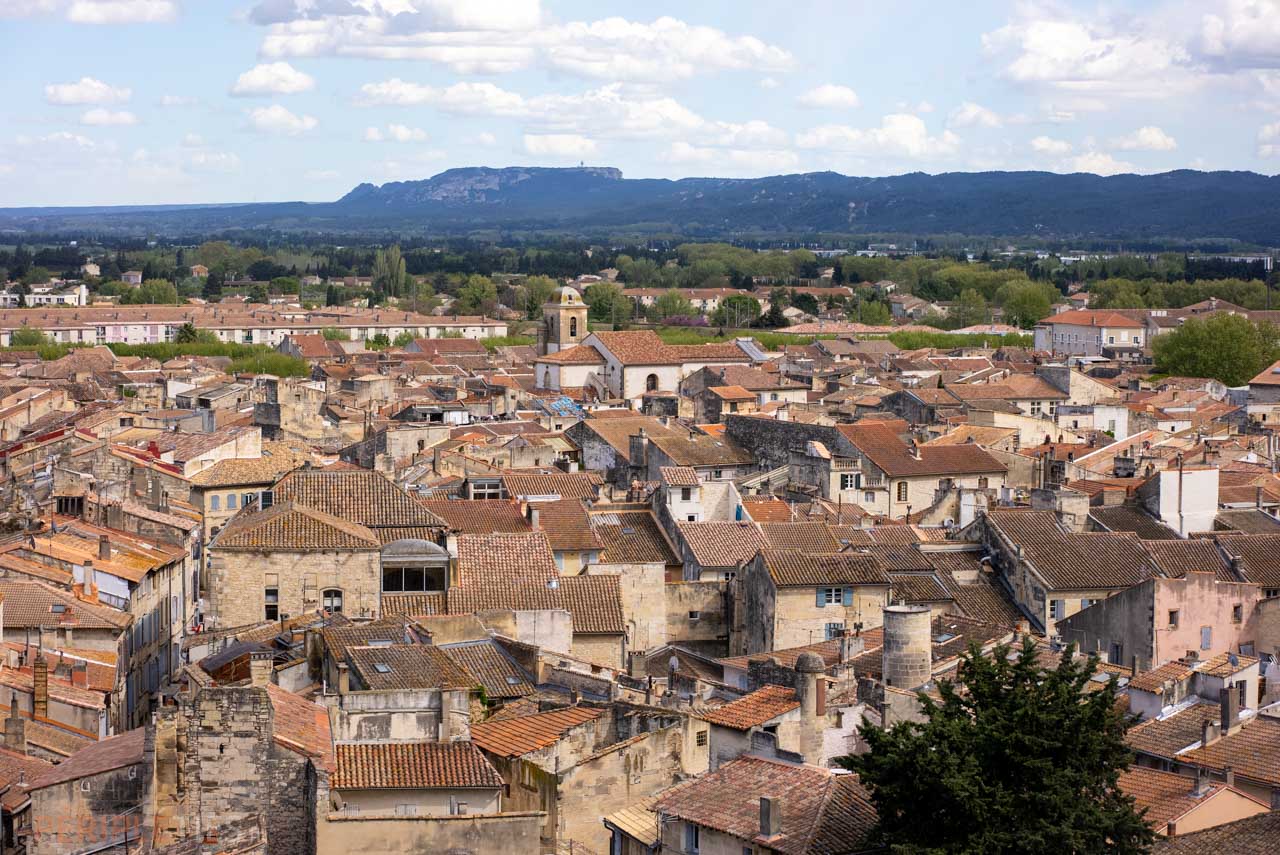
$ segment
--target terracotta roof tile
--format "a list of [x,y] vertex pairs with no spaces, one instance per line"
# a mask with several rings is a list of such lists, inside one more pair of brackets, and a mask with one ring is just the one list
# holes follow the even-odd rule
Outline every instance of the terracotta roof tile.
[[1280,535],[1223,535],[1216,538],[1226,554],[1240,557],[1245,580],[1266,588],[1280,588]]
[[714,725],[741,731],[746,731],[764,724],[799,707],[800,702],[794,689],[775,685],[767,685],[734,701],[703,713],[700,717]]
[[[0,578],[0,593],[4,606],[4,622],[6,627],[25,627],[48,626],[53,624],[71,625],[79,629],[122,629],[131,622],[129,614],[104,606],[97,606],[78,600],[71,594],[34,580]],[[54,612],[59,605],[63,611]]]
[[1238,777],[1242,777],[1274,787],[1280,785],[1280,720],[1269,715],[1260,714],[1244,720],[1240,730],[1223,736],[1209,744],[1184,753],[1178,758],[1181,762],[1197,764],[1220,772],[1231,766]]
[[313,550],[368,551],[381,549],[381,542],[373,531],[361,525],[291,501],[284,501],[267,508],[237,515],[219,533],[213,545],[216,549],[309,551]]
[[701,481],[696,470],[691,467],[681,466],[665,466],[659,468],[660,479],[664,485],[675,487],[700,487]]
[[1172,837],[1158,838],[1151,855],[1273,855],[1276,851],[1276,842],[1280,837],[1280,811],[1272,811],[1205,830]]
[[660,563],[668,565],[680,564],[679,560],[651,510],[611,510],[606,506],[598,506],[590,512],[590,522],[602,545],[599,562],[603,564]]
[[1118,532],[1132,532],[1138,534],[1143,540],[1152,541],[1168,540],[1173,541],[1180,539],[1177,533],[1163,525],[1153,517],[1136,508],[1125,506],[1091,508],[1089,512],[1090,517],[1109,531]]
[[832,553],[840,551],[841,545],[825,523],[804,521],[798,522],[761,522],[760,528],[771,548],[778,550],[798,550],[821,553]]
[[1133,766],[1120,774],[1118,783],[1121,791],[1134,798],[1136,810],[1146,811],[1143,817],[1157,832],[1163,832],[1168,823],[1177,819],[1225,788],[1223,784],[1211,784],[1207,792],[1198,796],[1194,793],[1195,779],[1184,775],[1138,766]]
[[517,500],[419,499],[423,506],[446,523],[449,531],[470,534],[507,533],[529,532],[530,527]]
[[546,532],[537,531],[525,533],[459,535],[457,566],[461,587],[472,587],[479,584],[507,584],[514,580],[525,580],[538,585],[560,576]]
[[440,615],[448,613],[445,592],[430,592],[428,593],[383,593],[381,600],[382,615],[386,617],[393,616],[405,616],[410,617]]
[[559,552],[595,552],[601,550],[602,544],[590,524],[587,512],[582,500],[575,498],[568,498],[550,502],[530,502],[530,507],[537,510],[539,518],[539,527],[545,532],[553,550]]
[[881,424],[864,422],[850,425],[838,425],[837,430],[873,463],[891,477],[948,476],[971,474],[1003,473],[1008,468],[976,444],[945,446],[917,446],[918,459],[913,456],[909,446],[901,440],[893,428]]
[[389,646],[348,646],[345,651],[346,659],[363,684],[371,691],[385,691],[439,688],[446,690],[463,690],[473,688],[475,684],[470,675],[458,666],[441,650],[435,646],[422,644],[394,644]]
[[434,742],[402,743],[342,744],[335,746],[335,771],[330,784],[335,789],[500,789],[504,782],[494,767],[470,741],[444,743]]
[[621,600],[619,576],[613,575],[584,575],[564,577],[560,583],[565,608],[569,610],[573,618],[574,633],[593,633],[618,634],[627,632]]
[[549,496],[559,496],[564,499],[595,499],[603,482],[599,473],[591,472],[575,473],[515,474],[504,475],[501,480],[509,496],[521,498]]
[[146,730],[139,728],[86,746],[32,782],[29,790],[41,789],[86,777],[144,762],[143,740]]
[[846,552],[831,554],[816,554],[790,550],[769,550],[761,552],[765,567],[778,587],[803,587],[857,585],[890,585],[890,580],[885,570],[874,557],[854,552]]
[[705,567],[735,566],[750,560],[761,550],[769,547],[758,524],[743,522],[712,521],[677,523],[677,528],[697,563]]
[[266,689],[273,711],[274,728],[273,737],[276,743],[311,757],[322,769],[333,770],[333,746],[328,712],[325,707],[310,701],[273,683],[268,683]]
[[377,472],[362,470],[311,470],[296,470],[278,481],[274,488],[277,501],[293,501],[369,528],[385,543],[405,537],[419,537],[423,530],[444,527],[444,523],[407,492]]
[[1195,539],[1191,540],[1164,540],[1144,541],[1143,546],[1150,555],[1158,568],[1167,576],[1173,578],[1181,578],[1189,572],[1211,572],[1221,581],[1233,582],[1238,581],[1231,572],[1230,567],[1213,541],[1206,539]]
[[578,706],[498,721],[483,722],[471,726],[472,741],[485,751],[502,757],[517,757],[553,745],[573,728],[596,720],[603,714],[600,710]]
[[534,693],[535,689],[530,676],[496,644],[490,640],[441,645],[440,650],[471,676],[475,683],[483,687],[486,696],[492,699],[505,699],[523,697]]
[[[811,766],[794,765],[746,755],[695,781],[661,794],[654,807],[662,815],[673,816],[786,855],[841,853],[859,851],[877,823],[876,813],[857,777]],[[780,797],[783,814],[780,834],[770,838],[760,837],[760,796]]]

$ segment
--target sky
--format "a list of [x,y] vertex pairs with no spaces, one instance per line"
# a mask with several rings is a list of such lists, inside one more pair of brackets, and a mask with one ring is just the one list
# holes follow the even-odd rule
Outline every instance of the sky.
[[572,0],[1,0],[0,206],[333,200],[359,183],[423,179],[454,166],[617,166],[626,177],[753,176],[825,170],[857,175],[1032,169],[1105,174],[1152,173],[1178,168],[1250,170],[1273,175],[1280,167],[1280,0],[1132,0],[1108,3],[902,0],[890,5],[859,0],[723,0],[623,2]]

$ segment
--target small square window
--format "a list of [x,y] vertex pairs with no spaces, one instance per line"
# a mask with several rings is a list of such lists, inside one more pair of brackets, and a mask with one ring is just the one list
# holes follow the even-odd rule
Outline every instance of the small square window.
[[1237,603],[1232,606],[1232,621],[1235,623],[1242,623],[1243,611],[1242,604]]
[[688,487],[682,487],[681,490],[681,500],[686,502],[691,500],[692,496],[692,489]]
[[688,612],[688,616],[690,621],[695,621],[700,620],[701,616],[701,612],[697,610],[692,610]]
[[696,745],[700,747],[705,747],[708,743],[708,730],[701,730],[696,733]]
[[1179,610],[1173,609],[1175,610],[1169,610],[1168,615],[1168,626],[1171,628],[1177,628],[1179,625],[1179,617],[1180,615]]

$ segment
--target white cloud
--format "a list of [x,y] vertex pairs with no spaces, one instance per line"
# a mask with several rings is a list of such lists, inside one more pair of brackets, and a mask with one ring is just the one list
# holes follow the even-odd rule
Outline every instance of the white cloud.
[[327,181],[336,179],[340,177],[340,173],[337,170],[328,169],[324,170],[310,170],[303,174],[304,179],[311,181]]
[[1280,63],[1280,3],[1275,0],[1227,0],[1217,4],[1218,8],[1202,16],[1198,43],[1198,47],[1202,54],[1228,66],[1243,67],[1257,66],[1273,67]]
[[181,144],[183,147],[192,148],[204,147],[204,140],[199,134],[189,133],[182,138]]
[[313,0],[260,0],[249,13],[249,19],[256,24],[273,25],[297,21],[318,21],[340,17],[397,17],[396,24],[400,31],[501,31],[529,29],[538,26],[543,16],[539,0],[489,0],[479,3],[468,0],[384,0],[380,3],[367,1],[318,3]]
[[166,108],[175,108],[193,106],[198,103],[198,99],[190,96],[170,95],[164,95],[159,100],[160,106]]
[[1064,166],[1067,171],[1089,173],[1106,176],[1124,173],[1133,173],[1137,171],[1135,166],[1130,163],[1116,160],[1110,153],[1090,151],[1066,160]]
[[523,139],[524,150],[533,156],[567,159],[572,158],[583,158],[596,153],[597,145],[594,140],[579,134],[524,134]]
[[25,147],[38,147],[42,148],[71,147],[81,150],[91,150],[99,148],[98,144],[93,140],[82,135],[64,131],[60,131],[41,137],[32,137],[21,135],[14,140],[17,145]]
[[1101,110],[1111,106],[1113,97],[1168,98],[1184,93],[1203,82],[1188,51],[1177,39],[1161,36],[1159,26],[1134,27],[1131,23],[1114,24],[1102,15],[1057,18],[1032,4],[1021,6],[1019,19],[983,36],[984,51],[1005,61],[1003,76],[1028,88],[1049,90],[1070,101],[1073,109]]
[[777,174],[795,170],[800,162],[796,152],[780,149],[729,149],[694,145],[684,141],[676,141],[660,156],[663,161],[679,164],[699,164],[734,173],[750,173],[754,175]]
[[172,21],[177,17],[177,5],[171,0],[73,0],[66,13],[66,19],[74,23],[97,24],[156,23]]
[[860,101],[855,91],[846,86],[831,84],[824,84],[808,91],[797,97],[797,101],[804,106],[817,109],[851,109],[859,106]]
[[467,140],[468,144],[483,146],[492,146],[497,144],[497,138],[494,134],[487,132],[480,132]]
[[248,113],[250,125],[257,130],[265,133],[294,136],[311,131],[318,125],[318,120],[310,115],[296,115],[281,105],[276,104],[268,107],[255,108]]
[[103,108],[94,108],[84,113],[80,120],[81,124],[93,126],[124,126],[137,125],[139,120],[136,115],[128,111],[113,111]]
[[1280,157],[1280,121],[1263,126],[1259,131],[1257,152],[1258,156],[1263,158]]
[[115,87],[97,79],[85,76],[73,83],[51,84],[45,86],[45,99],[48,103],[58,105],[98,105],[127,102],[131,97],[132,93],[128,87]]
[[578,94],[564,95],[554,94],[528,98],[490,83],[462,82],[443,88],[411,83],[396,78],[362,86],[359,102],[366,105],[433,106],[451,114],[521,119],[543,131],[629,138],[671,137],[696,131],[719,136],[741,134],[768,134],[768,126],[761,122],[748,122],[740,125],[707,121],[672,98],[653,94],[646,89],[630,89],[622,84],[612,84]]
[[776,78],[769,76],[760,79],[758,83],[760,88],[768,90],[777,89],[781,84]]
[[262,96],[295,94],[313,89],[316,81],[309,75],[294,68],[287,62],[262,63],[240,75],[230,91],[233,96]]
[[442,88],[407,82],[396,77],[380,83],[365,84],[361,88],[361,103],[368,105],[385,105],[408,106],[432,105],[451,113],[514,116],[522,115],[526,109],[525,99],[521,95],[504,90],[491,83],[462,82]]
[[951,112],[948,118],[948,125],[958,127],[967,127],[976,126],[990,128],[997,128],[1002,127],[1004,123],[1002,117],[995,112],[983,106],[973,102],[964,102]]
[[364,138],[365,142],[380,142],[388,140],[399,143],[420,142],[428,140],[428,135],[423,129],[409,127],[405,125],[392,123],[387,125],[385,133],[380,129],[372,126],[365,129]]
[[800,148],[845,152],[867,156],[897,156],[912,159],[925,159],[951,155],[957,151],[962,140],[948,129],[936,136],[930,135],[924,121],[917,116],[906,114],[890,114],[883,118],[880,126],[866,129],[840,125],[827,125],[814,128],[796,135],[796,143]]
[[1160,128],[1155,126],[1144,126],[1131,133],[1111,141],[1111,146],[1120,150],[1135,151],[1171,151],[1177,148],[1176,140]]
[[223,173],[239,172],[241,165],[240,159],[235,153],[215,151],[198,151],[191,154],[187,159],[187,166],[193,170],[200,172]]
[[3,0],[0,4],[0,18],[19,18],[51,13],[57,11],[61,0]]
[[1073,149],[1073,145],[1069,142],[1042,135],[1032,139],[1030,145],[1033,151],[1044,154],[1060,157],[1069,154]]
[[387,129],[389,138],[399,143],[418,142],[427,140],[428,136],[426,132],[422,129],[409,127],[401,124],[389,124]]
[[268,26],[259,53],[270,58],[334,56],[435,62],[462,74],[513,72],[538,64],[550,69],[612,81],[656,81],[686,79],[701,74],[727,70],[782,71],[795,63],[789,52],[750,36],[734,36],[712,27],[693,25],[667,16],[647,23],[613,17],[595,21],[545,25],[537,3],[493,2],[479,3],[468,0],[371,1],[330,3],[333,12],[316,11],[317,3],[261,3],[250,19]]

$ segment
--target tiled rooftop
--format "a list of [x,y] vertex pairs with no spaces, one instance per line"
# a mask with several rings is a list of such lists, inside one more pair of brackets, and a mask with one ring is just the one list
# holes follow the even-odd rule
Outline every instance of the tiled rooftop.
[[505,782],[472,741],[442,742],[339,744],[335,746],[335,770],[330,785],[337,790],[390,789],[500,789]]

